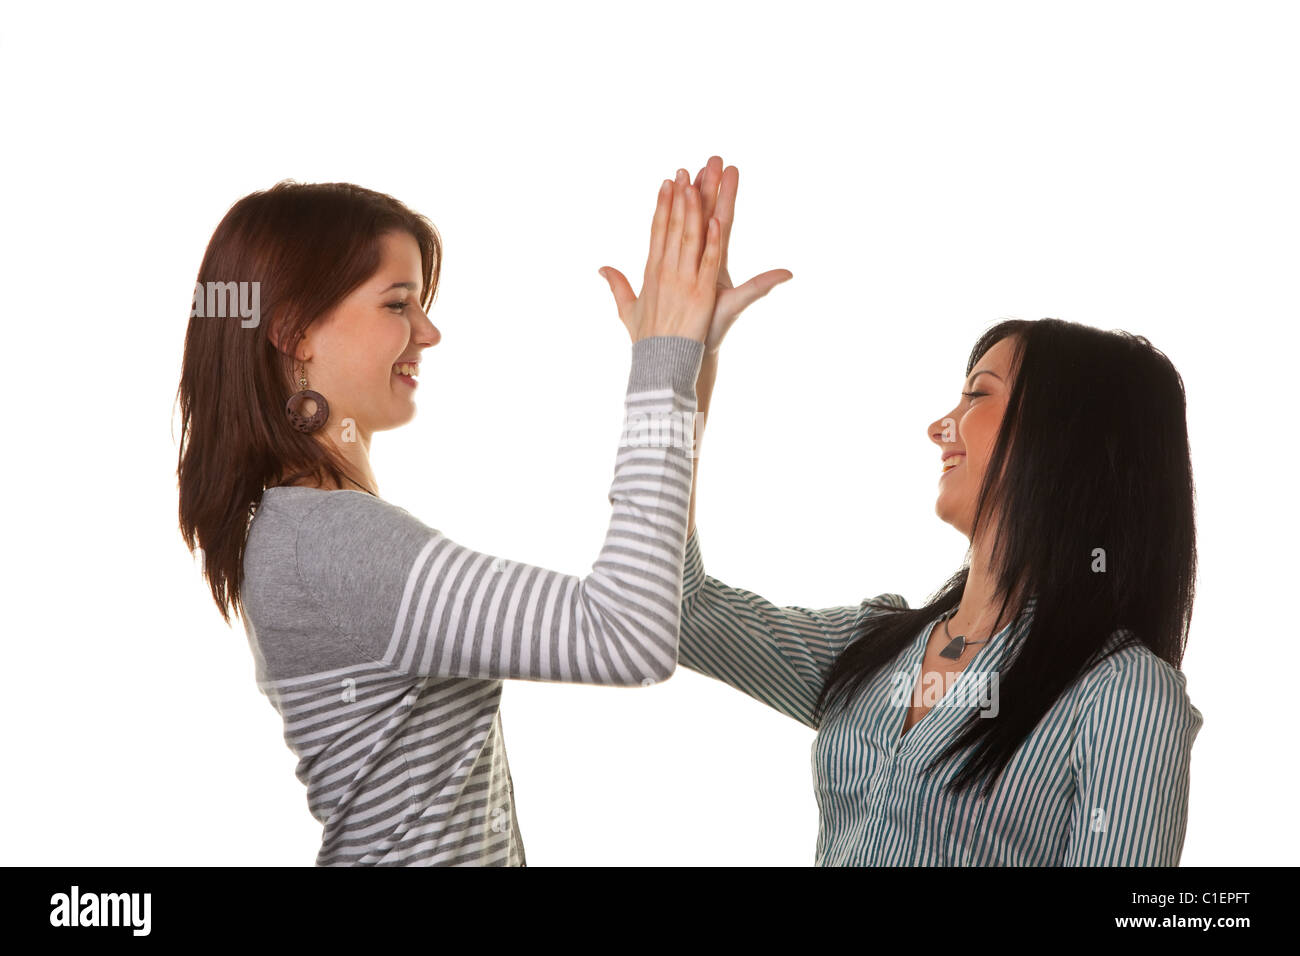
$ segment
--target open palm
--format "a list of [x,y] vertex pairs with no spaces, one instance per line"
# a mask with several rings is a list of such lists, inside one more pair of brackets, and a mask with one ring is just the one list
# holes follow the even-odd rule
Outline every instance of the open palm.
[[[728,243],[734,219],[735,202],[738,185],[738,169],[734,166],[724,168],[721,156],[710,156],[705,167],[700,170],[693,185],[698,192],[701,204],[701,221],[707,224],[711,217],[716,217],[720,228],[720,266],[717,276],[717,295],[705,343],[705,355],[716,353],[729,328],[750,304],[766,295],[773,287],[793,277],[787,269],[770,270],[755,276],[739,287],[734,287],[728,272]],[[629,282],[617,269],[606,267],[600,270],[609,283],[621,313],[627,304],[636,300]],[[702,247],[697,254],[702,258]],[[681,169],[679,177],[686,172]]]
[[702,215],[706,221],[710,216],[716,216],[720,226],[721,255],[717,281],[718,291],[705,348],[706,352],[716,352],[730,327],[744,310],[753,302],[764,296],[775,286],[792,278],[792,272],[784,269],[770,270],[755,276],[739,287],[734,287],[728,272],[728,243],[734,219],[735,202],[738,186],[738,170],[734,165],[724,168],[721,157],[713,155],[698,173],[694,183],[701,196]]

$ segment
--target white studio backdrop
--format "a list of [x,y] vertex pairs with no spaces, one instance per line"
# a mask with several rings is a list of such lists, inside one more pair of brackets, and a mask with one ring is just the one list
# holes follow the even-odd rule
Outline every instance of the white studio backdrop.
[[[1145,335],[1178,366],[1187,387],[1199,517],[1200,587],[1184,671],[1205,723],[1194,749],[1185,865],[1295,862],[1290,698],[1268,685],[1280,633],[1261,607],[1289,590],[1288,531],[1294,530],[1293,378],[1300,209],[1295,6],[1282,3],[498,3],[11,6],[0,21],[0,96],[7,186],[0,244],[6,306],[3,627],[6,658],[2,864],[312,864],[320,840],[277,715],[257,689],[242,625],[225,626],[176,528],[176,388],[191,291],[210,232],[236,199],[281,180],[354,182],[390,193],[433,220],[446,243],[441,285],[431,316],[443,340],[424,357],[416,420],[372,445],[382,495],[468,547],[583,576],[603,542],[631,345],[598,267],[615,265],[639,286],[657,184],[683,166],[693,175],[714,152],[741,171],[730,271],[737,281],[775,267],[795,275],[744,314],[726,340],[700,467],[698,522],[707,572],[776,602],[824,608],[895,590],[917,606],[961,563],[967,541],[933,514],[940,461],[925,427],[954,407],[974,340],[998,319],[1056,317]],[[529,865],[812,864],[816,834],[810,730],[721,684],[681,668],[666,685],[636,690],[510,682],[501,715]]]

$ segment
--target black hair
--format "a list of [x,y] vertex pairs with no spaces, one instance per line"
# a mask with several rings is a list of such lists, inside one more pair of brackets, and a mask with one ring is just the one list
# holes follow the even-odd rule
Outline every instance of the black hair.
[[[1017,749],[1060,695],[1108,653],[1102,648],[1115,631],[1128,631],[1119,646],[1138,641],[1171,666],[1180,667],[1190,624],[1196,568],[1194,493],[1183,382],[1170,360],[1144,337],[1045,317],[1038,321],[1006,320],[985,331],[971,351],[966,372],[1000,339],[1013,336],[1013,384],[976,504],[972,541],[990,510],[996,511],[996,535],[989,558],[1000,606],[998,624],[1015,621],[1008,657],[998,675],[999,709],[995,718],[972,713],[960,734],[929,764],[929,770],[969,746],[972,751],[946,788],[955,793],[984,778],[986,795]],[[818,698],[814,717],[819,725],[827,708],[844,703],[865,681],[899,655],[936,616],[958,606],[970,571],[968,561],[921,607],[912,609],[868,602],[855,637],[837,658]],[[1105,573],[1094,571],[1097,548],[1104,549]]]

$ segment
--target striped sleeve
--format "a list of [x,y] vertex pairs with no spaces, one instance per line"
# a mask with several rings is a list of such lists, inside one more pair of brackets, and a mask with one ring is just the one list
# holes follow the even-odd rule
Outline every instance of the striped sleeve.
[[862,617],[875,611],[867,601],[885,601],[897,607],[907,607],[903,597],[886,593],[855,604],[816,610],[798,606],[779,607],[750,591],[727,585],[704,573],[697,526],[686,542],[679,658],[681,665],[725,683],[816,730],[815,702],[836,658],[852,638]]
[[609,497],[612,514],[606,538],[589,575],[581,578],[483,553],[458,544],[400,508],[366,494],[332,495],[303,518],[296,543],[301,581],[338,631],[366,662],[379,662],[409,675],[493,679],[522,679],[630,686],[667,679],[676,667],[683,554],[692,471],[690,444],[696,407],[695,385],[704,343],[682,336],[656,336],[633,342],[624,420]]
[[1108,657],[1112,664],[1085,706],[1070,753],[1077,787],[1072,822],[1062,864],[1068,866],[1178,866],[1186,828],[1192,744],[1204,720],[1185,693],[1186,675],[1149,652]]

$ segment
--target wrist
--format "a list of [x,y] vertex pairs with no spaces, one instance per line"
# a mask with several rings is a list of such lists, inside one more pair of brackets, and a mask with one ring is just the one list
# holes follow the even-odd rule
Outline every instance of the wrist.
[[716,378],[718,366],[718,352],[715,350],[711,352],[706,349],[701,356],[699,370],[697,376],[697,388],[706,388],[711,389]]

